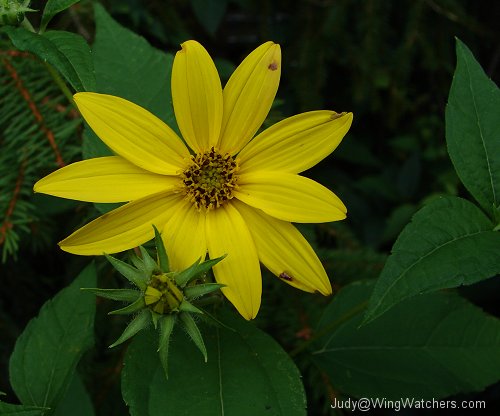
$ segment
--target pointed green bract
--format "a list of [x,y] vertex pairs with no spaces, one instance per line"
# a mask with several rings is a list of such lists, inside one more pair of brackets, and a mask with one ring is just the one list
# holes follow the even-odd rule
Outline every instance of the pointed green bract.
[[114,347],[124,342],[136,334],[140,331],[146,328],[150,323],[150,314],[148,310],[142,310],[128,325],[120,337],[112,344],[108,347],[110,348]]
[[145,298],[141,296],[136,300],[132,303],[120,309],[109,312],[109,315],[130,314],[136,312],[146,306],[144,299]]
[[123,301],[134,302],[138,299],[141,294],[139,291],[131,289],[111,289],[89,288],[82,288],[82,290],[90,292],[97,296],[117,301]]
[[145,290],[148,278],[148,276],[143,272],[120,260],[108,255],[105,255],[107,259],[119,273],[129,280],[129,281],[142,290]]
[[487,76],[466,45],[457,39],[456,43],[457,65],[449,95],[448,104],[446,108],[446,137],[449,154],[458,175],[467,189],[487,212],[493,217],[496,210],[500,205],[500,107],[500,91],[493,81]]
[[155,331],[158,327],[158,324],[161,319],[162,317],[163,319],[164,315],[157,313],[150,309],[151,317]]
[[207,352],[203,338],[199,329],[191,315],[182,311],[179,316],[185,330],[195,344],[203,355],[206,363],[207,361]]
[[156,226],[153,225],[154,230],[155,234],[155,243],[157,251],[158,263],[160,267],[160,269],[163,273],[167,273],[170,271],[169,264],[168,256],[162,239],[160,234],[156,227]]
[[175,276],[175,281],[180,287],[184,287],[188,283],[196,277],[202,274],[207,272],[215,265],[219,262],[226,257],[225,255],[218,258],[208,260],[200,264],[200,259],[199,259],[189,267],[181,272]]
[[142,246],[139,247],[142,256],[142,260],[144,264],[144,270],[149,277],[155,270],[159,270],[159,268],[157,264],[146,249]]
[[195,306],[191,303],[186,300],[183,300],[179,307],[179,311],[183,312],[192,313],[196,313],[203,314],[204,312]]
[[226,285],[215,283],[207,283],[193,286],[185,287],[184,292],[185,296],[191,299],[195,299],[218,290]]
[[175,325],[176,317],[172,315],[167,315],[160,320],[160,331],[158,349],[159,356],[166,378],[168,378],[168,365],[169,343],[170,339],[173,329]]

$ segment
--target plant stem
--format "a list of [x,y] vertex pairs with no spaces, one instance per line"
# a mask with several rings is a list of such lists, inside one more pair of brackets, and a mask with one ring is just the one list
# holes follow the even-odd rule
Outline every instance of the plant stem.
[[34,33],[36,33],[36,31],[33,26],[30,22],[25,16],[22,22],[21,21],[21,26],[30,31]]
[[73,95],[69,88],[68,87],[59,74],[51,65],[46,62],[45,61],[45,66],[57,85],[58,85],[60,89],[70,102],[71,103],[73,104]]

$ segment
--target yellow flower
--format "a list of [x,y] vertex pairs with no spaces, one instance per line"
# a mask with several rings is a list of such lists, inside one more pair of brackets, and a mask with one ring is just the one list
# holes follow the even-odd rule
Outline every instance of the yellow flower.
[[196,41],[186,41],[173,62],[171,86],[175,116],[184,141],[162,121],[141,107],[119,97],[94,93],[78,93],[73,97],[81,113],[94,131],[117,155],[81,161],[57,170],[35,184],[34,191],[76,200],[105,203],[128,202],[122,206],[94,220],[59,243],[64,251],[82,255],[97,255],[122,251],[140,245],[154,237],[153,224],[161,231],[172,269],[181,270],[208,254],[212,259],[227,254],[226,258],[213,268],[217,282],[227,286],[221,290],[245,319],[255,318],[260,306],[262,285],[259,261],[285,282],[304,291],[331,294],[331,286],[322,264],[306,240],[291,223],[318,223],[345,219],[346,208],[339,198],[324,186],[297,174],[315,165],[335,149],[352,124],[352,114],[329,111],[312,111],[287,118],[253,137],[267,116],[277,91],[281,69],[280,46],[269,41],[255,49],[237,68],[223,90],[215,65],[207,51]]

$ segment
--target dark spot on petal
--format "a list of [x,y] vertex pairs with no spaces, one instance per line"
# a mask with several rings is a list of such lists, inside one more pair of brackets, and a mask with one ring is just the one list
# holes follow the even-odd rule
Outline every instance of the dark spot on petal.
[[335,113],[335,112],[331,115],[331,119],[334,120],[342,117],[348,113],[344,112],[340,113]]
[[293,279],[294,278],[285,272],[283,272],[279,274],[279,278],[280,278],[287,281],[292,281]]
[[278,68],[278,63],[275,61],[274,61],[269,64],[268,69],[269,69],[273,71],[277,70]]

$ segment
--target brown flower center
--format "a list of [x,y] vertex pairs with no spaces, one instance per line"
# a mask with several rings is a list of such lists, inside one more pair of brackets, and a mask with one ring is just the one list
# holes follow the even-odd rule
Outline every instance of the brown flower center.
[[191,157],[191,165],[183,172],[182,177],[186,194],[192,203],[199,209],[203,208],[210,209],[218,208],[226,201],[234,197],[232,193],[236,185],[237,179],[236,173],[239,169],[238,162],[229,154],[222,154],[212,147],[209,151]]

